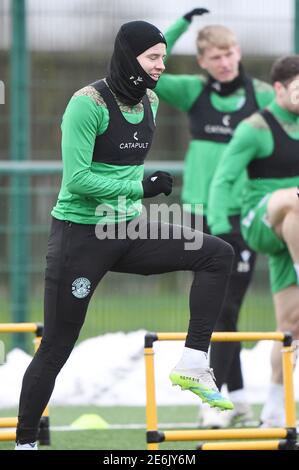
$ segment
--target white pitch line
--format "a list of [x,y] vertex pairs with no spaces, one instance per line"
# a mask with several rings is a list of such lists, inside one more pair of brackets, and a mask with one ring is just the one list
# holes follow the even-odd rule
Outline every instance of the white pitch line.
[[[142,423],[134,423],[130,424],[108,424],[108,428],[92,428],[95,430],[115,430],[142,429],[146,429],[146,424]],[[194,428],[194,422],[192,423],[159,423],[159,428]],[[77,431],[88,430],[86,429],[82,429],[78,427],[72,426],[50,426],[50,429],[54,431]]]
[[[83,429],[79,427],[69,426],[71,425],[58,426],[54,426],[50,425],[50,431],[65,431],[69,432],[74,431],[99,430],[118,430],[141,429],[146,429],[146,423],[133,423],[131,424],[111,424],[106,428],[97,428]],[[159,430],[168,429],[182,429],[187,428],[191,430],[204,430],[204,428],[200,428],[194,425],[194,422],[190,423],[183,423],[159,423],[158,427]],[[258,427],[259,422],[251,422],[250,425],[252,427]],[[1,428],[0,431],[10,431],[14,428]],[[299,421],[297,421],[297,432],[299,435]],[[238,429],[238,426],[235,426],[234,429]]]
[[[106,428],[99,429],[93,428],[89,429],[97,430],[118,430],[141,429],[146,429],[146,424],[142,423],[134,423],[130,424],[111,424]],[[194,425],[194,422],[190,423],[183,423],[159,423],[158,427],[159,430],[166,429],[181,429],[188,428],[192,430],[201,430],[204,428],[200,428]],[[50,426],[50,430],[57,431],[83,431],[88,429],[82,429],[78,427],[70,426]],[[250,422],[251,427],[258,427],[259,422]],[[297,433],[299,433],[299,427],[297,427]],[[299,426],[299,421],[297,421],[297,426]],[[234,429],[239,429],[236,425]]]

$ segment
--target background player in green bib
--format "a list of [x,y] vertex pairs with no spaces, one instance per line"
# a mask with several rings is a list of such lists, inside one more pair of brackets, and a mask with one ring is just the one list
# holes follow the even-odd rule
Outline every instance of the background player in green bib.
[[[229,244],[215,237],[208,235],[177,225],[156,222],[141,217],[142,206],[141,199],[161,194],[170,195],[172,188],[172,176],[160,171],[144,178],[144,160],[150,148],[155,128],[155,117],[159,101],[153,90],[165,68],[163,60],[166,53],[166,41],[162,32],[152,24],[142,21],[132,21],[121,26],[116,38],[108,76],[81,89],[72,97],[63,116],[62,137],[63,177],[57,202],[52,212],[53,220],[49,239],[45,277],[45,326],[41,345],[24,375],[20,400],[17,431],[17,450],[35,450],[40,417],[52,393],[56,377],[71,353],[85,319],[90,299],[101,280],[108,271],[146,275],[178,271],[194,271],[194,277],[190,292],[190,321],[184,350],[179,362],[170,373],[171,382],[193,392],[210,405],[223,409],[233,409],[233,404],[219,393],[208,365],[207,353],[214,325],[221,310],[231,270],[233,250]],[[109,350],[104,357],[90,359],[109,361]],[[190,247],[190,240],[196,241],[196,246]]]
[[[298,345],[299,331],[299,203],[296,193],[296,188],[299,182],[299,55],[278,59],[272,67],[271,78],[276,95],[275,100],[263,111],[256,113],[239,125],[233,138],[226,150],[213,181],[210,193],[208,221],[213,234],[229,233],[232,228],[228,217],[231,190],[240,173],[247,169],[249,179],[244,188],[242,208],[242,232],[249,245],[255,250],[269,256],[270,277],[278,329],[282,331],[291,331],[295,340],[294,345]],[[281,348],[280,343],[275,343],[272,353],[272,374],[269,396],[262,412],[261,419],[264,426],[284,426]]]
[[[272,86],[246,75],[241,62],[241,52],[235,34],[229,29],[220,25],[211,25],[199,30],[197,38],[197,59],[199,64],[207,73],[207,78],[202,75],[181,75],[163,74],[156,89],[160,98],[172,106],[188,114],[190,126],[191,138],[185,158],[182,198],[183,203],[204,205],[203,231],[210,233],[206,217],[209,213],[208,197],[211,183],[217,167],[238,123],[258,109],[267,105],[274,97]],[[251,279],[255,260],[255,253],[243,239],[240,229],[241,195],[246,179],[246,173],[242,171],[231,189],[229,211],[230,222],[233,226],[232,233],[220,236],[228,241],[235,249],[235,260],[225,304],[215,329],[219,331],[237,331],[237,321],[242,302]],[[236,419],[241,420],[250,420],[250,410],[243,387],[243,380],[240,361],[241,343],[211,343],[210,364],[214,371],[218,387],[226,383],[235,407],[232,412],[220,414],[209,408],[201,410],[201,424],[206,427],[223,427],[233,423]],[[197,8],[175,22],[165,33],[168,45],[167,50],[168,56],[175,43],[188,28],[193,17],[208,12],[203,8]],[[194,225],[196,215],[194,210],[190,219]]]

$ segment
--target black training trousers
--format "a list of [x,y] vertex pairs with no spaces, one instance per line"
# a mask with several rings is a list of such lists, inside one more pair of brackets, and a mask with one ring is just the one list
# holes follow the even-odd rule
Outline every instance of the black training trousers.
[[[256,254],[247,244],[241,235],[240,224],[240,216],[236,215],[229,218],[232,228],[231,234],[225,234],[225,240],[233,247],[235,254],[231,275],[224,304],[221,313],[218,318],[214,331],[237,331],[237,326],[239,314],[244,298],[251,281],[256,259]],[[217,385],[219,389],[226,383],[229,391],[235,391],[243,388],[243,380],[240,357],[241,347],[240,342],[211,342],[210,359],[210,364],[214,371]],[[205,216],[203,219],[203,232],[209,234],[210,230]],[[195,227],[195,217],[192,213],[191,222],[191,227]]]
[[[195,272],[190,294],[190,320],[186,342],[186,347],[207,351],[211,335],[222,306],[231,270],[233,258],[233,250],[229,244],[213,236],[200,234],[203,238],[202,247],[195,250],[186,250],[186,240],[189,244],[194,230],[184,227],[185,232],[176,240],[173,234],[174,226],[165,224],[149,223],[140,218],[139,224],[146,229],[147,235],[154,227],[158,229],[158,239],[127,238],[123,239],[98,239],[95,234],[95,226],[79,224],[53,219],[48,245],[47,262],[45,276],[44,333],[40,347],[24,375],[20,400],[17,439],[20,443],[32,442],[36,440],[40,417],[52,394],[56,377],[70,355],[83,324],[90,299],[99,282],[108,271],[146,275],[165,273],[173,271],[186,270]],[[168,239],[162,239],[161,230],[167,226],[170,231]]]

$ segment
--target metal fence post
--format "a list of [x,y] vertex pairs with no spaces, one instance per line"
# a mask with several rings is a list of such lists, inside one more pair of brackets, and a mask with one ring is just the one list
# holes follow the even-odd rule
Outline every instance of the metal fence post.
[[[11,160],[28,160],[30,142],[29,119],[29,72],[28,53],[26,37],[26,0],[13,0],[11,4],[12,34],[11,61],[10,65],[11,69],[10,99],[11,107],[10,142]],[[29,277],[28,267],[29,253],[29,239],[26,229],[29,219],[29,194],[28,189],[29,177],[20,174],[12,176],[11,182],[10,217],[10,264],[12,268],[10,282],[12,318],[13,322],[23,322],[27,320],[28,311]],[[13,339],[14,346],[25,348],[24,335],[17,334]]]

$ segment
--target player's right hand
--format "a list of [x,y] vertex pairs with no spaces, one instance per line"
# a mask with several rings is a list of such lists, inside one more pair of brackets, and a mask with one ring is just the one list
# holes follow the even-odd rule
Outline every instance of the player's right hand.
[[167,172],[161,171],[157,171],[143,180],[142,182],[143,190],[143,197],[146,198],[153,197],[159,194],[163,193],[168,196],[172,191],[173,181],[173,177]]

